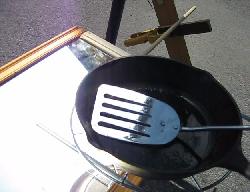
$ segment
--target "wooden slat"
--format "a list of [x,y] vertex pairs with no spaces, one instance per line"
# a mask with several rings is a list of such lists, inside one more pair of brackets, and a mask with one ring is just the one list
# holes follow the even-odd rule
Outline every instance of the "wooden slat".
[[[156,15],[158,19],[160,26],[172,25],[174,23],[178,20],[178,15],[174,2],[174,0],[153,0],[153,4],[155,9]],[[165,40],[166,46],[167,47],[170,58],[174,59],[181,62],[191,64],[190,58],[186,44],[184,37],[172,37]]]
[[2,83],[18,74],[26,69],[36,62],[48,55],[57,50],[66,44],[75,39],[80,37],[82,33],[86,32],[83,28],[79,27],[76,26],[60,34],[46,42],[31,50],[13,60],[6,64],[0,67],[0,83]]
[[[109,192],[133,192],[132,190],[125,188],[115,183],[115,185],[114,183],[108,191]],[[128,180],[135,185],[138,186],[141,184],[142,180],[142,178],[131,174],[128,174]]]

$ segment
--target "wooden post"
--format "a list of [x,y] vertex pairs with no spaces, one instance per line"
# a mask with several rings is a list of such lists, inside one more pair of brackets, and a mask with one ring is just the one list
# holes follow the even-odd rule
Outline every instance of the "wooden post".
[[[156,15],[158,19],[160,26],[172,25],[174,23],[178,20],[178,15],[174,2],[174,0],[153,0],[153,4],[155,9]],[[184,63],[191,64],[191,62],[190,58],[186,44],[184,37],[173,37],[165,39],[165,43],[170,57],[171,58]]]

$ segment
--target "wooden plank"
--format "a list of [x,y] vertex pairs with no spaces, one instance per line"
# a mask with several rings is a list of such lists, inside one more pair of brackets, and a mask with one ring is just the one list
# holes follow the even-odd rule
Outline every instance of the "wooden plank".
[[100,37],[89,31],[83,33],[80,38],[82,39],[91,45],[98,48],[100,50],[106,53],[112,57],[115,58],[125,57],[130,56],[130,54],[121,49],[105,40]]
[[[160,26],[170,25],[174,23],[174,22],[178,20],[178,16],[176,8],[173,0],[153,0],[154,7],[157,15]],[[184,37],[171,37],[165,41],[168,51],[170,58],[172,58],[179,61],[184,63],[191,64],[190,58],[186,44]],[[132,192],[132,190],[124,188],[119,185],[115,183],[111,187],[108,191],[109,192]],[[136,185],[138,186],[142,181],[143,179],[140,177],[133,175],[128,175],[130,181]]]
[[48,55],[57,50],[66,44],[77,38],[79,38],[84,31],[86,31],[82,28],[76,26],[60,34],[46,42],[31,50],[13,60],[6,64],[0,67],[0,83],[2,83],[15,76],[26,69],[33,65],[36,62]]
[[[121,186],[115,183],[110,187],[111,188],[107,191],[110,192],[133,192],[133,191],[127,188]],[[142,178],[141,177],[130,174],[128,174],[128,180],[135,185],[138,186],[141,184],[142,180]]]
[[[174,2],[174,0],[153,0],[153,3],[154,7],[160,26],[172,25],[174,23],[178,20],[178,15]],[[170,58],[171,58],[184,63],[191,64],[191,62],[190,58],[186,44],[184,37],[172,37],[165,40],[166,47],[167,47]]]

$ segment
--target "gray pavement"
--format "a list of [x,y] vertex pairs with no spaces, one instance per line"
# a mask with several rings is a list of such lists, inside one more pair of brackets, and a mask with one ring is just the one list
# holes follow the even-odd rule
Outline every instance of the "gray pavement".
[[[182,13],[193,5],[197,5],[199,9],[188,19],[190,20],[210,18],[213,29],[213,33],[189,36],[186,39],[193,65],[208,71],[226,87],[236,100],[243,114],[250,116],[250,34],[250,0],[199,0],[175,0],[179,14]],[[17,0],[0,0],[0,65],[1,65],[47,40],[59,33],[75,25],[83,26],[98,35],[104,38],[111,4],[111,0]],[[121,42],[132,33],[156,26],[157,26],[157,20],[152,9],[146,0],[127,0],[126,6],[123,17],[117,44],[120,47],[132,53],[139,53],[144,49],[145,45],[131,48],[125,48]],[[237,174],[232,174],[223,184],[218,187],[219,191],[237,191],[242,192],[250,191],[250,182]],[[244,151],[250,160],[250,134],[245,132],[243,142]],[[167,56],[163,43],[152,52],[153,55]],[[214,172],[208,173],[200,179],[203,181],[212,179],[217,174],[221,174],[221,169]],[[159,191],[175,191],[168,186],[159,188]]]

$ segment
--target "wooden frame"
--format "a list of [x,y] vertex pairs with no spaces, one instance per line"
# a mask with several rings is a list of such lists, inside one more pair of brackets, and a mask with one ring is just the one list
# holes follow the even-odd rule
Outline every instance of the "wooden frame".
[[76,26],[77,27],[73,27],[66,31],[58,35],[46,42],[33,49],[4,65],[0,67],[0,84],[4,83],[8,80],[14,77],[30,67],[35,63],[37,62],[48,55],[54,52],[63,46],[75,39],[79,38],[86,30],[80,27]]
[[[133,191],[129,189],[121,186],[121,185],[115,183],[109,188],[108,192],[131,192]],[[132,183],[137,186],[139,186],[141,183],[143,179],[140,177],[135,175],[129,174],[128,173],[127,179]]]

